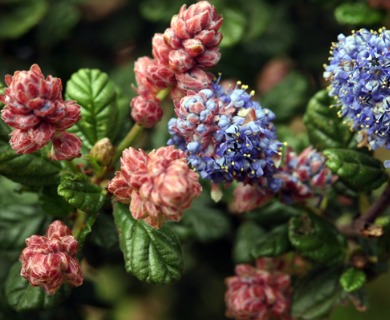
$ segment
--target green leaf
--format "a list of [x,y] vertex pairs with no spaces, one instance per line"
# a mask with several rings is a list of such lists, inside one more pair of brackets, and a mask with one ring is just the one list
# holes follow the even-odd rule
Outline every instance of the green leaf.
[[38,23],[42,18],[46,12],[47,8],[47,4],[45,0],[25,0],[21,1],[15,1],[14,3],[4,4],[0,4],[0,38],[17,38],[21,36]]
[[260,0],[254,1],[246,1],[241,3],[245,8],[247,23],[244,37],[244,41],[248,42],[262,35],[267,29],[272,19],[272,10],[268,4],[264,1]]
[[114,220],[118,230],[121,249],[124,255],[126,271],[132,274],[140,280],[150,283],[161,284],[170,284],[176,282],[181,276],[183,269],[183,261],[180,242],[175,234],[166,226],[156,230],[146,224],[142,221],[135,220],[131,215],[128,206],[118,203],[114,203]]
[[39,193],[39,199],[41,206],[42,210],[47,214],[54,217],[59,218],[63,218],[67,216],[74,211],[74,207],[69,204],[64,198],[59,195],[57,191],[58,186],[54,185],[49,186],[42,187]]
[[383,166],[382,162],[369,155],[354,150],[336,149],[328,149],[323,151],[323,155],[327,158],[326,165],[333,173],[337,175],[342,182],[349,187],[355,190],[366,191],[370,191],[379,187],[385,182],[387,181],[387,175]]
[[219,239],[229,234],[231,228],[229,220],[226,214],[213,207],[213,206],[206,192],[205,192],[193,201],[190,208],[183,212],[183,216],[181,221],[183,225],[188,226],[192,229],[194,237],[201,242],[207,242]]
[[290,220],[289,225],[288,233],[290,241],[295,248],[300,251],[303,256],[321,264],[330,265],[343,261],[345,254],[345,240],[344,238],[333,225],[326,221],[324,219],[313,214],[304,214],[299,217],[295,217]]
[[306,77],[295,71],[292,71],[278,84],[262,96],[261,100],[261,104],[271,110],[276,114],[276,122],[286,122],[304,110],[306,98],[309,88],[309,83]]
[[[47,14],[42,20],[38,26],[38,39],[41,44],[46,45],[52,45],[64,39],[68,34],[71,28],[75,26],[80,19],[81,15],[80,10],[73,4],[66,0],[58,0],[55,2],[51,2],[49,9],[50,14]],[[50,30],[50,32],[46,31]]]
[[0,174],[16,182],[29,186],[44,186],[58,183],[59,179],[59,174],[60,164],[45,157],[39,152],[31,154],[17,154],[7,143],[0,141]]
[[247,21],[245,14],[241,11],[234,8],[224,7],[221,12],[223,17],[224,17],[224,21],[220,29],[223,35],[223,38],[220,44],[220,47],[230,47],[240,42],[244,35]]
[[355,26],[359,25],[364,26],[376,24],[380,24],[384,22],[384,18],[385,16],[383,12],[375,9],[371,7],[366,3],[360,2],[362,3],[345,3],[341,4],[335,9],[334,14],[336,19],[338,23],[342,24],[346,24]]
[[89,240],[94,244],[101,247],[111,250],[118,248],[119,244],[118,233],[115,225],[112,218],[105,214],[100,214],[97,219],[93,227],[93,231],[90,236]]
[[145,19],[155,22],[163,21],[165,22],[169,22],[173,15],[179,11],[181,4],[175,0],[163,0],[165,1],[157,0],[143,0],[139,6],[140,12]]
[[333,307],[343,299],[345,294],[339,284],[339,278],[343,269],[337,266],[336,268],[324,269],[316,269],[310,272],[301,278],[295,286],[293,295],[291,312],[292,316],[304,320],[324,319],[331,311]]
[[254,258],[267,257],[271,257],[278,256],[290,250],[291,246],[288,235],[288,230],[287,225],[283,225],[273,229],[272,231],[265,234],[260,237],[256,242],[254,248],[251,253]]
[[340,278],[340,283],[343,288],[346,292],[350,292],[355,291],[361,288],[366,282],[366,275],[364,271],[355,269],[356,268],[351,267],[344,271]]
[[251,221],[248,221],[241,224],[237,231],[233,249],[233,259],[236,264],[243,263],[249,263],[253,261],[253,257],[252,257],[251,253],[255,247],[257,241],[263,236],[265,232],[263,228]]
[[98,211],[103,205],[105,200],[105,196],[102,189],[98,186],[90,183],[87,176],[80,174],[74,175],[65,175],[61,178],[61,182],[58,187],[58,194],[64,198],[68,203],[77,208],[89,213],[94,213]]
[[5,284],[5,293],[8,305],[17,312],[21,312],[33,310],[48,309],[57,305],[63,301],[70,292],[69,288],[66,286],[61,287],[57,293],[52,296],[47,295],[41,287],[34,287],[29,284],[29,282],[20,275],[21,267],[21,263],[18,261],[12,266]]
[[347,148],[351,146],[355,143],[354,137],[354,133],[350,131],[347,125],[342,123],[341,119],[337,116],[337,109],[331,107],[335,102],[333,98],[329,97],[327,90],[321,90],[314,95],[309,102],[304,117],[304,121],[307,131],[310,143],[318,150],[321,151],[327,148]]
[[112,141],[114,140],[115,126],[117,119],[118,113],[116,89],[113,83],[106,74],[97,69],[80,69],[78,72],[73,74],[67,83],[66,90],[66,95],[68,99],[76,100],[81,107],[81,111],[82,119],[73,126],[69,131],[76,133],[83,140],[83,147],[88,150],[100,139],[107,137]]
[[260,225],[266,228],[273,228],[277,226],[285,223],[289,221],[293,217],[301,215],[301,211],[296,208],[292,206],[281,203],[278,201],[272,201],[269,205],[260,208],[254,212],[246,214],[246,218],[257,221],[256,222]]

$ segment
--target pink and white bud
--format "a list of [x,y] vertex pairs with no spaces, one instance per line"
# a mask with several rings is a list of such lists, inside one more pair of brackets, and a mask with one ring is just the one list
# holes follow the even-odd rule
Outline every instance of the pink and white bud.
[[183,211],[189,208],[192,201],[201,193],[201,187],[198,181],[198,175],[189,168],[184,153],[170,146],[168,147],[162,147],[147,154],[143,150],[137,151],[132,148],[125,149],[121,158],[121,171],[117,172],[115,176],[108,185],[108,190],[116,196],[116,200],[125,203],[130,203],[130,210],[134,218],[138,220],[143,220],[154,228],[159,229],[166,220],[179,221]]
[[149,82],[147,78],[149,64],[150,65],[155,61],[151,58],[146,56],[138,58],[135,62],[134,67],[134,69],[136,82],[138,87],[135,91],[140,95],[149,95],[153,94],[153,95],[158,92],[158,88],[154,86]]
[[42,236],[34,235],[25,240],[27,247],[23,250],[19,258],[22,264],[21,274],[33,287],[42,286],[43,290],[49,295],[54,295],[64,282],[72,286],[80,286],[83,282],[83,276],[79,262],[76,257],[78,247],[78,243],[72,235],[70,229],[60,221],[56,219],[48,228],[46,232],[46,236]]
[[259,320],[278,319],[285,320],[292,319],[289,315],[291,300],[290,276],[279,271],[274,270],[264,269],[265,266],[271,266],[269,261],[264,262],[263,260],[271,260],[267,258],[257,260],[256,267],[248,264],[237,265],[235,269],[236,275],[226,279],[227,290],[225,294],[225,301],[227,306],[226,317],[244,320]]
[[155,124],[161,120],[163,113],[159,100],[155,97],[151,95],[141,95],[133,98],[130,104],[131,108],[131,115],[134,120],[137,124],[145,127],[146,128],[151,128],[155,126]]
[[233,201],[229,206],[229,210],[231,213],[238,214],[244,213],[252,211],[261,206],[269,202],[272,198],[274,194],[259,185],[253,185],[238,183],[233,192]]
[[211,84],[214,78],[214,75],[201,69],[202,68],[195,67],[188,72],[180,74],[176,74],[177,85],[178,89],[182,90],[185,92],[190,90],[197,91],[210,87]]
[[169,57],[169,66],[178,73],[184,73],[186,72],[195,66],[195,60],[191,57],[189,53],[182,49],[177,49],[179,50],[174,50],[170,52]]
[[169,54],[172,49],[170,46],[168,46],[164,38],[164,34],[158,33],[156,33],[152,39],[152,53],[154,58],[162,63],[167,65],[169,62]]
[[2,118],[6,124],[16,129],[11,134],[10,146],[18,153],[32,153],[43,147],[45,144],[49,143],[55,132],[60,132],[71,127],[81,118],[80,113],[80,107],[73,101],[64,101],[62,98],[62,84],[61,79],[49,76],[45,79],[39,66],[35,64],[27,71],[16,71],[13,76],[6,74],[5,81],[8,87],[4,89],[4,94],[0,95],[0,99],[5,105],[2,111]]
[[167,88],[175,83],[175,72],[169,67],[156,61],[153,61],[147,68],[147,74],[146,76],[148,81],[155,87],[161,89]]
[[65,132],[61,132],[55,136],[52,140],[52,144],[53,148],[50,157],[55,160],[71,160],[80,157],[81,155],[80,151],[82,143],[80,139],[76,135],[69,133]]
[[206,68],[210,68],[216,66],[220,59],[221,55],[221,54],[216,46],[215,48],[209,49],[196,58],[197,65]]
[[14,129],[10,134],[10,145],[13,150],[20,154],[29,154],[35,152],[51,141],[51,140],[55,134],[55,129],[53,125],[47,124],[42,124],[42,125],[26,130]]

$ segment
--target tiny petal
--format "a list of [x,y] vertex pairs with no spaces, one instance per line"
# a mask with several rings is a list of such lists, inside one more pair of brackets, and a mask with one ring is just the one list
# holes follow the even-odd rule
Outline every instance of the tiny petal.
[[51,158],[55,160],[71,160],[75,158],[80,157],[81,155],[80,151],[82,143],[80,139],[76,135],[65,132],[61,132],[55,136],[52,140],[53,148]]

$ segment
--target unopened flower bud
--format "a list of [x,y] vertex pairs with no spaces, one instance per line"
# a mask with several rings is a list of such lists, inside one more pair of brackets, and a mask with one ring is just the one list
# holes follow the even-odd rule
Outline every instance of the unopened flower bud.
[[262,260],[271,260],[266,258],[256,260],[256,266],[252,266],[248,264],[237,265],[235,269],[236,275],[226,279],[227,290],[225,296],[225,301],[227,306],[226,317],[243,320],[265,320],[273,318],[278,319],[290,319],[289,312],[291,302],[290,295],[290,276],[277,270],[268,270],[263,268],[270,263]]
[[165,220],[171,220],[178,221],[181,217],[183,211],[190,207],[192,200],[196,198],[201,192],[201,187],[198,181],[198,175],[189,168],[184,152],[177,150],[172,147],[162,147],[147,154],[143,150],[137,151],[132,148],[125,149],[121,158],[121,171],[117,172],[115,176],[107,186],[108,190],[113,193],[117,201],[125,203],[130,203],[130,211],[135,219],[144,221],[157,229],[161,227]]
[[157,88],[162,89],[166,88],[172,85],[175,81],[175,74],[173,70],[167,66],[156,61],[153,61],[147,68],[147,73],[146,75],[147,79],[151,84]]
[[92,147],[90,151],[89,156],[99,163],[99,164],[104,166],[108,165],[111,161],[114,152],[114,148],[112,144],[108,138],[104,138],[96,142],[96,144]]
[[134,120],[138,125],[142,125],[146,128],[152,128],[157,122],[161,120],[163,114],[163,110],[161,109],[160,104],[158,99],[151,95],[141,95],[133,98],[130,104],[132,108],[131,111],[131,115]]
[[76,257],[78,247],[78,243],[72,235],[71,230],[62,222],[56,219],[48,228],[46,232],[46,236],[42,236],[34,235],[25,240],[27,247],[23,250],[19,258],[22,264],[21,275],[28,280],[31,285],[36,287],[41,286],[48,295],[54,295],[64,282],[72,286],[80,286],[83,282],[83,276],[79,262]]
[[52,140],[53,149],[50,157],[55,160],[71,160],[75,158],[80,157],[81,155],[80,151],[82,143],[80,139],[76,135],[69,133],[65,132],[61,132],[55,136]]

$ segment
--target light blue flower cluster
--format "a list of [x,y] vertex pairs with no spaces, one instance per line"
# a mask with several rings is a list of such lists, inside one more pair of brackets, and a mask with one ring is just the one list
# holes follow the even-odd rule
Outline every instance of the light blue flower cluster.
[[324,78],[330,82],[330,95],[336,97],[341,107],[340,114],[355,131],[361,131],[367,134],[370,147],[374,149],[383,146],[390,150],[390,30],[381,29],[377,32],[362,29],[349,36],[339,35],[338,42],[332,45],[330,62],[325,67]]
[[190,165],[203,177],[211,180],[216,183],[229,182],[234,180],[252,184],[257,182],[259,178],[267,179],[267,188],[275,192],[280,188],[281,180],[274,177],[277,170],[275,162],[280,158],[281,143],[276,138],[275,128],[271,121],[276,117],[270,110],[262,108],[259,103],[252,100],[252,94],[246,93],[247,86],[236,87],[227,91],[217,82],[209,89],[204,89],[196,93],[191,92],[175,104],[175,109],[177,116],[169,121],[169,131],[172,137],[168,142],[169,145],[175,145],[185,151]]

